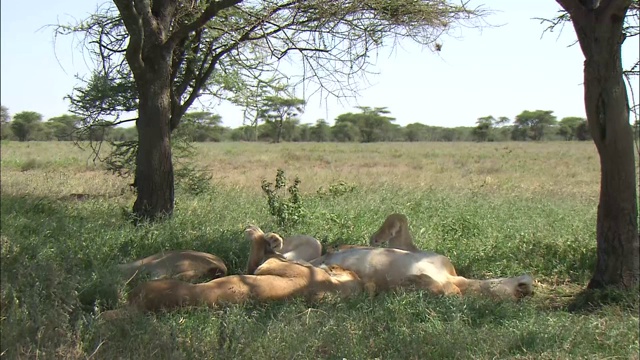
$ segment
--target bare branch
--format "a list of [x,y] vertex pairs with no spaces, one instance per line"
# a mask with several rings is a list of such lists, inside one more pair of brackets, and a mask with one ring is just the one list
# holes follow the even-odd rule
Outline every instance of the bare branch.
[[[201,29],[196,32],[192,42],[190,42],[191,47],[189,50],[191,51],[189,58],[186,62],[183,72],[183,79],[174,86],[176,98],[180,99],[184,94],[189,86],[189,85],[196,75],[194,70],[197,59],[200,53],[202,37],[203,30]],[[212,43],[211,41],[208,51],[205,51],[205,60],[211,53],[211,47]]]
[[142,59],[142,50],[144,35],[144,33],[141,20],[134,8],[133,3],[129,0],[114,0],[114,2],[117,6],[125,26],[129,34],[129,44],[126,51],[127,60],[133,72],[138,73],[142,71],[144,65]]
[[173,0],[154,0],[151,6],[151,13],[160,21],[162,28],[168,29],[175,14],[176,7],[180,2]]
[[99,41],[90,41],[89,44],[94,44],[96,45],[103,50],[105,50],[112,53],[126,53],[126,49],[123,50],[119,49],[111,48],[103,43]]
[[579,0],[556,0],[557,3],[564,9],[571,14],[572,14],[576,11],[584,11],[585,8]]
[[622,11],[626,11],[632,3],[632,0],[601,0],[599,6],[597,7],[598,11],[607,16],[614,13]]
[[219,11],[232,7],[242,2],[242,0],[222,0],[218,1],[212,1],[198,18],[192,22],[184,25],[179,28],[171,35],[167,41],[168,44],[175,44],[181,39],[185,37],[190,33],[203,26],[210,20],[217,15]]
[[98,123],[91,125],[94,127],[114,127],[123,124],[137,121],[139,119],[137,118],[132,118],[130,119],[114,121],[106,121]]
[[[142,24],[144,30],[145,42],[153,41],[154,43],[159,44],[162,40],[158,35],[158,29],[157,24],[154,17],[151,12],[151,5],[149,0],[133,0],[133,5],[138,15],[141,20]],[[147,39],[147,37],[152,37],[156,39]]]
[[178,126],[182,116],[186,111],[200,95],[200,91],[213,72],[214,69],[220,59],[229,52],[234,49],[237,44],[236,44],[218,52],[214,57],[213,57],[208,66],[194,82],[191,93],[179,108],[179,110],[174,117],[173,114],[170,122],[171,130],[174,130]]

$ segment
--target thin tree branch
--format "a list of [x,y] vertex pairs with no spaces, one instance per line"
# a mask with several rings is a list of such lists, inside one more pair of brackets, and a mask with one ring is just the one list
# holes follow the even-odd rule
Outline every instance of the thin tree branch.
[[557,3],[564,9],[571,14],[573,14],[575,10],[576,11],[584,11],[585,8],[579,0],[556,0]]
[[[176,98],[180,99],[184,94],[187,89],[189,84],[195,77],[194,69],[197,58],[200,52],[201,47],[200,47],[202,36],[203,30],[201,29],[196,32],[191,50],[192,52],[186,62],[186,64],[182,73],[183,78],[181,82],[174,87],[176,90]],[[211,44],[210,42],[208,51],[205,52],[205,60],[211,52]]]
[[92,124],[91,127],[114,127],[123,124],[136,121],[139,119],[137,118],[132,118],[130,119],[114,121],[113,122],[109,121],[101,122]]
[[126,53],[126,49],[118,49],[112,48],[104,44],[100,41],[96,40],[97,41],[89,41],[89,44],[93,44],[97,45],[100,49],[103,49],[113,53]]
[[219,1],[215,1],[211,2],[199,17],[192,22],[181,26],[170,36],[167,42],[171,47],[181,39],[185,37],[190,33],[203,26],[210,20],[217,15],[219,11],[232,7],[242,2],[244,0],[223,0]]
[[153,37],[156,39],[145,39],[145,41],[153,40],[153,43],[160,44],[162,40],[159,35],[157,27],[157,23],[151,11],[151,5],[149,0],[133,0],[134,7],[140,18],[142,22],[144,30],[150,29],[153,31],[149,32],[145,31],[144,34],[145,38],[148,37]]
[[[251,35],[257,28],[263,25],[265,21],[276,13],[296,3],[294,2],[289,2],[276,7],[264,16],[263,19],[257,22],[243,33],[238,39],[228,46],[217,52],[212,58],[208,66],[204,72],[200,71],[201,76],[196,79],[190,94],[180,107],[180,110],[173,114],[170,121],[170,129],[173,130],[178,126],[182,116],[193,103],[200,94],[200,92],[213,72],[217,63],[222,57],[236,48],[243,42],[247,41],[260,39],[268,36],[268,34],[264,34],[260,37],[252,38]],[[282,31],[292,24],[288,24],[286,25],[272,30],[269,34],[273,34]],[[211,54],[212,52],[208,50],[207,55]]]
[[138,74],[143,70],[144,64],[142,60],[142,50],[144,35],[141,20],[134,9],[133,4],[130,0],[114,0],[114,2],[118,8],[124,24],[129,34],[129,43],[126,50],[126,57],[131,69],[134,74]]
[[597,9],[600,15],[610,19],[614,15],[618,15],[620,22],[624,21],[625,14],[631,6],[632,2],[631,0],[602,0],[601,4]]
[[172,0],[153,0],[151,7],[151,11],[152,15],[156,17],[161,23],[163,28],[168,30],[175,12],[178,1]]

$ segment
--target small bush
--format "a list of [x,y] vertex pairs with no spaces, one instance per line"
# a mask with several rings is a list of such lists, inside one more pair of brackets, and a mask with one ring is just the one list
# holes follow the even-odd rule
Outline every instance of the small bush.
[[21,164],[20,169],[23,173],[24,172],[35,169],[41,167],[41,163],[37,160],[33,158],[30,158],[23,163]]
[[[306,212],[302,203],[302,198],[299,191],[299,186],[301,181],[297,176],[294,180],[294,182],[290,187],[286,188],[286,176],[282,169],[278,169],[275,180],[275,185],[265,179],[262,180],[262,189],[267,197],[267,203],[270,212],[275,218],[278,225],[282,227],[297,225],[305,216]],[[289,197],[285,198],[287,192]],[[287,189],[285,193],[282,189]]]
[[329,185],[328,190],[321,186],[317,191],[317,194],[321,197],[336,197],[344,195],[353,192],[356,188],[356,184],[350,184],[342,180],[339,181],[339,182]]
[[176,186],[192,195],[200,195],[212,190],[211,180],[212,176],[205,171],[200,170],[189,164],[187,164],[175,170],[175,174]]

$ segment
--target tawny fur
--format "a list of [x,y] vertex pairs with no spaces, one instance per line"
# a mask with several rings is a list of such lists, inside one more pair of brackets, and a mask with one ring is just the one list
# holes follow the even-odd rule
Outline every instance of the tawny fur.
[[398,213],[395,213],[388,216],[387,217],[380,228],[370,237],[369,246],[353,245],[340,245],[327,249],[327,253],[331,253],[353,248],[360,248],[379,247],[387,243],[389,248],[394,248],[409,251],[421,251],[415,245],[408,226],[408,220],[406,216]]
[[[408,226],[408,218],[403,214],[395,213],[387,216],[380,228],[371,236],[369,244],[373,247],[379,247],[388,242],[388,247],[413,252],[420,252],[421,250],[415,246],[413,237]],[[457,274],[455,268],[447,257],[447,260],[442,262],[449,274],[456,276]]]
[[355,245],[343,244],[341,245],[337,245],[327,248],[327,253],[333,253],[338,251],[342,251],[347,249],[358,248],[369,248],[370,246]]
[[202,280],[210,280],[225,276],[227,273],[227,268],[223,261],[218,257],[209,253],[187,250],[179,250],[177,251],[171,251],[161,252],[153,255],[130,263],[117,265],[117,268],[122,272],[125,277],[129,278],[140,275],[148,275],[152,279],[158,279],[173,278],[185,281]]
[[254,275],[234,275],[216,279],[206,283],[192,284],[177,280],[155,280],[139,285],[129,294],[129,304],[134,308],[146,311],[167,310],[187,306],[212,306],[242,303],[248,300],[263,301],[281,300],[296,297],[304,297],[310,299],[318,299],[332,292],[341,296],[349,296],[363,291],[363,284],[355,273],[331,265],[320,268],[288,261],[278,254],[274,253],[261,230],[256,227],[250,227],[245,230],[245,236],[252,241],[250,259],[264,259],[263,263],[255,269]]
[[[321,256],[322,250],[322,244],[316,239],[307,235],[296,235],[283,239],[280,235],[270,232],[263,235],[268,244],[268,247],[275,252],[282,255],[283,259],[303,264],[308,264],[308,261],[315,259]],[[254,258],[250,258],[248,262],[246,274],[253,274],[258,265],[262,263],[265,259]],[[253,226],[249,228],[255,230],[260,228]]]
[[380,246],[387,242],[389,247],[409,251],[421,251],[415,245],[408,226],[408,218],[403,214],[395,213],[388,216],[387,217],[380,228],[371,236],[369,244],[372,246]]
[[353,248],[326,254],[310,263],[316,266],[324,265],[331,266],[337,266],[355,272],[366,284],[374,284],[376,291],[381,292],[401,287],[424,289],[435,294],[450,295],[460,295],[475,294],[499,298],[517,299],[533,294],[533,279],[527,275],[511,278],[503,278],[487,280],[475,280],[457,276],[453,266],[447,257],[433,252],[411,252],[399,249],[385,248]]
[[533,279],[528,275],[511,278],[504,278],[485,280],[467,279],[457,275],[455,268],[448,257],[432,252],[422,251],[415,246],[408,224],[407,216],[395,212],[387,217],[380,228],[370,237],[370,246],[379,246],[387,242],[389,248],[379,248],[343,245],[337,252],[329,253],[311,262],[315,265],[323,264],[340,266],[353,271],[367,284],[374,284],[377,292],[397,288],[417,288],[427,290],[435,294],[454,295],[477,294],[491,297],[516,299],[533,294]]
[[[321,256],[322,252],[322,246],[320,242],[312,236],[304,235],[295,235],[287,237],[283,239],[275,233],[268,233],[263,236],[271,243],[278,244],[273,249],[283,255],[287,260],[302,261],[310,261]],[[273,241],[274,236],[275,234],[275,238]]]

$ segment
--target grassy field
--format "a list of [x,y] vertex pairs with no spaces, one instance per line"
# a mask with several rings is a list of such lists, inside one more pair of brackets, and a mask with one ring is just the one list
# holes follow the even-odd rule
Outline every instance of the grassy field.
[[[89,153],[63,143],[2,143],[1,169],[1,358],[195,359],[495,359],[638,359],[639,345],[638,295],[613,292],[581,294],[595,265],[595,222],[599,183],[598,155],[593,143],[524,143],[278,144],[228,143],[198,145],[197,164],[212,173],[211,191],[195,196],[179,187],[174,218],[166,223],[133,227],[125,217],[135,198],[128,188],[129,179],[121,179],[104,171],[102,165],[88,162]],[[478,278],[532,274],[536,279],[536,295],[519,303],[499,302],[476,298],[444,298],[416,292],[316,302],[292,301],[208,309],[192,309],[107,322],[96,316],[102,311],[122,305],[130,286],[114,270],[115,265],[167,249],[191,249],[210,252],[223,258],[232,273],[243,273],[249,248],[241,233],[249,222],[284,235],[299,233],[314,235],[326,245],[342,243],[363,244],[390,212],[406,213],[418,247],[449,255],[461,275]],[[273,181],[278,168],[284,169],[288,177],[300,176],[305,217],[297,226],[279,228],[260,188],[262,177]],[[81,202],[68,195],[81,193],[92,195]]]

